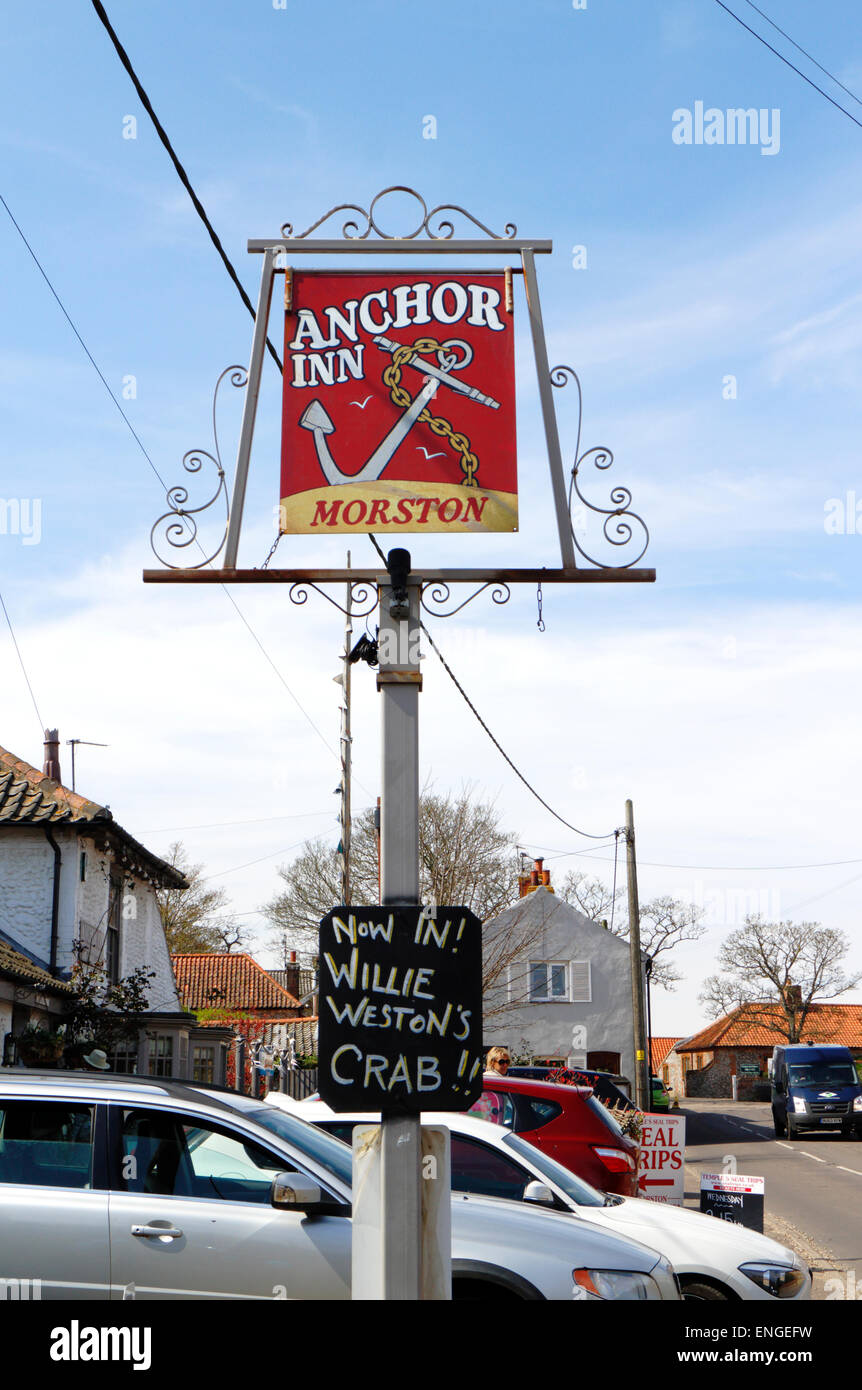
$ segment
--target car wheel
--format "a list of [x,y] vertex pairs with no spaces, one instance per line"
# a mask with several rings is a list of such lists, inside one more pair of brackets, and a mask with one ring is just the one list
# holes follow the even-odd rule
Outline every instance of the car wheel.
[[712,1284],[695,1280],[682,1283],[681,1291],[683,1300],[690,1301],[729,1301],[729,1295],[717,1286]]

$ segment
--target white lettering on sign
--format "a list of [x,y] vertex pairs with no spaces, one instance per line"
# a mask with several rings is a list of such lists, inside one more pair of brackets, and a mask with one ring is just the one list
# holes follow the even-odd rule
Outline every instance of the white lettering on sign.
[[684,1198],[685,1119],[681,1116],[646,1114],[643,1118],[640,1140],[640,1158],[638,1176],[638,1197],[682,1206]]
[[[391,329],[403,329],[411,324],[426,325],[436,321],[447,326],[464,319],[473,326],[502,331],[506,329],[497,312],[500,301],[500,291],[487,285],[446,281],[436,286],[432,295],[430,282],[416,282],[368,292],[361,300],[348,300],[342,305],[327,306],[322,312],[326,329],[313,309],[299,307],[296,312],[297,321],[295,334],[288,346],[293,353],[325,353],[328,359],[327,370],[333,366],[331,349],[343,349],[347,343],[357,343],[359,336],[357,325],[367,333],[379,334]],[[314,381],[304,379],[304,359],[294,359],[294,386],[315,385]],[[350,373],[359,378],[361,370],[361,347],[358,371]],[[320,359],[312,358],[316,370],[320,370]],[[340,351],[337,355],[340,363],[343,355]],[[337,380],[347,380],[342,374]]]
[[[442,1082],[438,1060],[434,1055],[421,1055],[415,1058],[416,1072],[411,1076],[410,1059],[402,1053],[394,1060],[385,1054],[363,1053],[357,1045],[351,1043],[340,1046],[333,1054],[330,1064],[330,1075],[338,1085],[350,1085],[360,1081],[366,1089],[377,1087],[384,1092],[388,1092],[401,1082],[409,1095],[415,1089],[421,1092],[437,1090]],[[347,1056],[349,1053],[354,1054],[353,1066]]]

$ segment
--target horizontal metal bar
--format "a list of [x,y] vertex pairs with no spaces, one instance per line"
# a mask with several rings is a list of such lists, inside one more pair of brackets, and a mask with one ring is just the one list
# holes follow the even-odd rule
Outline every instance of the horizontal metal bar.
[[[305,279],[319,276],[324,277],[332,274],[332,268],[315,268],[304,269],[300,272]],[[367,268],[353,267],[339,272],[339,276],[346,278],[367,276],[368,272]],[[457,267],[447,266],[446,273],[450,275],[467,275],[476,273],[476,267]],[[488,274],[496,274],[502,277],[508,268],[514,276],[523,276],[523,269],[519,266],[504,267],[486,272]],[[410,269],[410,275],[419,275],[423,274],[423,268],[419,267]],[[280,268],[276,267],[274,271],[276,275],[285,273],[286,268]]]
[[[380,569],[315,569],[269,569],[143,570],[143,582],[156,584],[295,583],[337,584],[352,583],[384,584],[390,582],[388,574]],[[653,583],[657,572],[650,568],[615,569],[611,568],[580,569],[493,569],[469,568],[445,570],[424,568],[411,576],[424,583],[540,583]]]
[[554,244],[549,240],[507,239],[459,240],[442,238],[418,240],[391,239],[375,240],[354,238],[325,240],[268,238],[270,239],[250,239],[247,244],[248,253],[263,253],[269,250],[291,254],[354,254],[359,253],[408,255],[439,254],[482,254],[505,255],[513,251],[531,250],[538,254],[551,254]]

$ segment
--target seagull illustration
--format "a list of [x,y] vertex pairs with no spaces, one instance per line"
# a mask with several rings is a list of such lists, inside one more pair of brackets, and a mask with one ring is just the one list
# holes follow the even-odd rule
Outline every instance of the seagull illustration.
[[445,453],[443,451],[430,454],[424,446],[416,446],[418,450],[422,451],[426,458],[427,461],[437,457],[444,457]]
[[350,404],[355,405],[364,410],[367,405],[368,401],[372,398],[370,394],[362,402],[358,401],[351,401]]

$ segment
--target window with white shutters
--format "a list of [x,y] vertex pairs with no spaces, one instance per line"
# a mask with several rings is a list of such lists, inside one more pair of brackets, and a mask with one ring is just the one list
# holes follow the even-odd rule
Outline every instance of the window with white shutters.
[[570,983],[570,998],[573,1003],[586,1003],[591,1002],[591,969],[589,961],[570,961],[569,965]]

